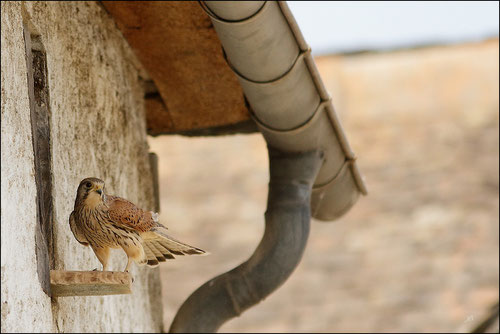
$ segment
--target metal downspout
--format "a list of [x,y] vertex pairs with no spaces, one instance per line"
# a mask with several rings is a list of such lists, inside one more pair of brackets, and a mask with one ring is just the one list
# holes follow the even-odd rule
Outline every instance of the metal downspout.
[[232,270],[214,278],[197,289],[181,306],[170,328],[170,332],[216,332],[225,321],[237,316],[269,295],[287,279],[299,262],[304,251],[309,233],[310,221],[310,197],[313,183],[322,161],[321,154],[317,151],[302,153],[285,153],[269,147],[270,174],[269,193],[265,219],[266,223],[264,236],[251,258]]
[[223,47],[229,65],[237,75],[254,118],[268,145],[270,169],[270,176],[265,233],[258,247],[250,259],[239,266],[209,281],[196,290],[181,306],[170,328],[170,332],[214,332],[226,321],[240,314],[269,295],[287,279],[300,261],[308,237],[310,216],[327,221],[334,220],[349,210],[361,194],[366,194],[366,189],[351,149],[311,56],[310,51],[285,1],[201,1],[201,5],[209,15]]

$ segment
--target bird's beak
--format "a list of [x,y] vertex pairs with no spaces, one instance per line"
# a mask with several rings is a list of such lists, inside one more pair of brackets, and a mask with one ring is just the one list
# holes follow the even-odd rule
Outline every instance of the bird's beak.
[[97,189],[96,192],[100,195],[102,195],[102,190],[101,189]]

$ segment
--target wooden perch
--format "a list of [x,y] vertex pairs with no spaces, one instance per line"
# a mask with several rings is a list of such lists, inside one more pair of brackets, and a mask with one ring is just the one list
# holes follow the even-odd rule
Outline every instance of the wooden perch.
[[95,296],[106,295],[127,294],[131,294],[131,287],[132,279],[130,273],[107,271],[68,271],[50,270],[51,290],[53,297],[76,296]]

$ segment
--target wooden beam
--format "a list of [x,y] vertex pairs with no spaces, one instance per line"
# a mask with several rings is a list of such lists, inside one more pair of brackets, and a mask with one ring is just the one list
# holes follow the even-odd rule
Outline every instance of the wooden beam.
[[131,294],[131,289],[132,278],[129,273],[108,271],[68,271],[50,270],[51,290],[53,297],[76,296],[99,296],[104,295]]
[[146,117],[148,133],[155,135],[225,126],[230,127],[235,124],[250,120],[249,111],[245,103],[243,91],[236,76],[227,64],[223,54],[222,46],[210,19],[197,1],[100,1],[102,5],[114,20],[125,38],[157,87],[158,97],[146,96]]

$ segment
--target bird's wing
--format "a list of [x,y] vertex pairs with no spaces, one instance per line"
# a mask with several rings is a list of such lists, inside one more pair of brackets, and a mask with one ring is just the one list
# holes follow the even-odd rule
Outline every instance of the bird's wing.
[[73,211],[70,215],[69,220],[70,228],[76,240],[80,243],[85,246],[89,245],[88,241],[86,237],[78,226],[75,220],[74,216],[74,212]]
[[106,204],[108,207],[109,218],[116,224],[122,227],[135,230],[139,232],[147,232],[157,224],[157,214],[150,211],[144,211],[129,201],[119,197],[111,196],[106,196]]
[[168,259],[173,259],[175,255],[203,255],[208,253],[200,249],[179,241],[170,236],[166,233],[167,228],[158,222],[158,215],[152,211],[145,212],[132,203],[122,198],[113,196],[107,196],[106,201],[109,217],[114,223],[122,227],[135,230],[140,233],[143,240],[142,244],[147,258],[147,264],[153,266]]

